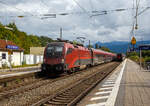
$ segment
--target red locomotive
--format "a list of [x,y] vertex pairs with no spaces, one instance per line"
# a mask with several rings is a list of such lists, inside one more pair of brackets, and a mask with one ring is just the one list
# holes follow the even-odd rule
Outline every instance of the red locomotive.
[[116,61],[123,61],[125,58],[125,54],[121,53],[118,53],[116,59]]
[[66,71],[66,72],[70,73],[75,70],[78,69],[83,66],[91,66],[114,60],[115,57],[116,59],[116,54],[111,53],[100,50],[94,49],[89,49],[85,47],[77,45],[74,45],[70,43],[66,42],[53,42],[49,44],[48,44],[46,48],[45,47],[44,56],[44,60],[42,66],[42,72],[47,73],[51,73],[60,74]]

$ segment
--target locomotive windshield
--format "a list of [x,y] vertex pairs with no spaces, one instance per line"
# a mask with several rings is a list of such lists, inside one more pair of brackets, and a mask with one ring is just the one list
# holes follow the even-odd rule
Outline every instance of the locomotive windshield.
[[49,57],[58,57],[62,56],[63,52],[63,48],[65,48],[61,45],[48,45],[47,49],[46,50],[46,56]]

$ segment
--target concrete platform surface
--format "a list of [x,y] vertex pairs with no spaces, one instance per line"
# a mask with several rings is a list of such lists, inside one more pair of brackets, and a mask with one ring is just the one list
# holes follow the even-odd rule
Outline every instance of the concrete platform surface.
[[28,71],[24,72],[19,72],[6,74],[0,75],[0,79],[9,78],[10,77],[19,76],[32,73],[39,72],[42,70],[32,70],[34,71],[30,71],[26,72]]
[[120,87],[116,101],[115,106],[150,106],[150,72],[148,71],[142,70],[144,69],[140,70],[140,66],[134,62],[130,60],[128,60],[126,65],[122,81],[121,82]]
[[119,67],[106,78],[94,89],[81,101],[76,105],[79,106],[150,106],[150,73],[149,71],[141,70],[140,69],[139,65],[132,61],[128,59],[126,59]]
[[10,69],[12,70],[8,69],[0,69],[0,77],[3,76],[7,76],[7,73],[9,75],[13,75],[19,73],[20,74],[21,73],[25,73],[23,72],[27,73],[25,72],[30,73],[31,71],[31,73],[35,71],[35,73],[38,69],[38,71],[42,69],[39,69],[42,67],[40,66],[31,66],[30,67],[26,67],[14,68]]

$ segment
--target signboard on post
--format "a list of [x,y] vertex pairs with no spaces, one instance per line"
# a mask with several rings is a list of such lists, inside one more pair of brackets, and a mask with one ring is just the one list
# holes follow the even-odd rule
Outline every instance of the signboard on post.
[[140,54],[140,70],[142,66],[142,50],[150,50],[150,44],[144,44],[146,45],[141,45],[139,46]]
[[12,45],[7,45],[6,48],[9,49],[18,50],[20,48],[18,46]]
[[150,45],[140,45],[139,48],[139,50],[150,50]]
[[136,40],[135,37],[132,37],[131,44],[134,45],[136,44]]

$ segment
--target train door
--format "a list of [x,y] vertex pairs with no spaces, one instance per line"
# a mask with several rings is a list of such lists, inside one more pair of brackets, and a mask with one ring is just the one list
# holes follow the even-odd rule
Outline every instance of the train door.
[[82,52],[79,48],[78,53],[79,58],[78,56],[79,61],[79,65],[81,65],[81,52]]

